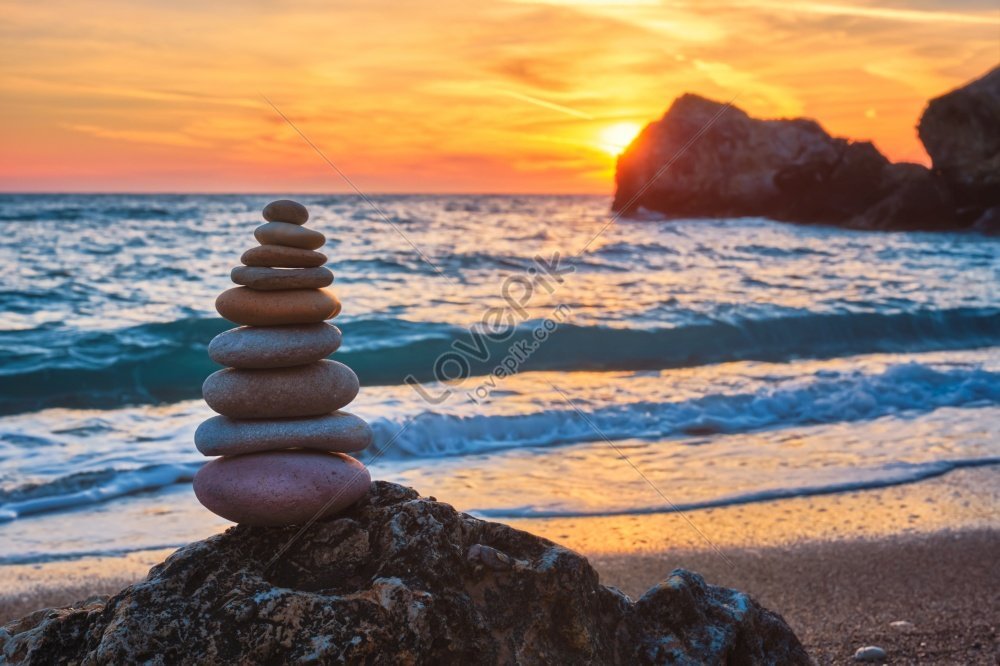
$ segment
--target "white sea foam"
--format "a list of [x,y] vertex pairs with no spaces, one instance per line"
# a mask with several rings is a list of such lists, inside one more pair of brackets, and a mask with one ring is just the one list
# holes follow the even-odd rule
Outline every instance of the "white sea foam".
[[[872,421],[886,416],[927,413],[945,407],[973,408],[1000,405],[1000,369],[963,361],[983,357],[983,352],[949,352],[928,355],[926,363],[898,361],[894,356],[841,361],[782,364],[732,364],[673,373],[599,374],[528,373],[510,381],[506,396],[484,406],[461,400],[430,410],[405,388],[370,389],[357,406],[360,414],[368,417],[376,434],[376,444],[360,457],[399,461],[482,456],[510,449],[523,450],[542,449],[605,440],[660,440],[721,435],[817,424]],[[141,409],[94,412],[55,410],[44,418],[27,415],[0,420],[0,462],[32,480],[26,484],[7,484],[0,492],[0,522],[49,511],[77,508],[190,480],[204,460],[190,444],[194,426],[210,413],[201,403],[183,403],[154,413]],[[560,380],[564,388],[546,393],[538,386]],[[607,400],[607,383],[614,384],[615,400]],[[563,393],[576,399],[575,408],[566,403]],[[52,421],[62,426],[55,435],[50,431]],[[70,453],[60,464],[60,454]]]
[[734,433],[773,427],[864,420],[911,411],[928,411],[945,406],[982,406],[1000,403],[1000,372],[976,368],[937,369],[913,362],[895,365],[878,374],[869,374],[861,370],[827,371],[763,387],[748,393],[718,393],[676,401],[652,402],[642,400],[621,404],[581,405],[582,414],[561,400],[545,404],[544,410],[517,414],[461,414],[421,413],[397,436],[404,423],[394,419],[383,418],[373,421],[379,447],[394,440],[383,455],[423,457],[472,455],[509,448],[538,447],[601,439],[660,438],[692,434]]

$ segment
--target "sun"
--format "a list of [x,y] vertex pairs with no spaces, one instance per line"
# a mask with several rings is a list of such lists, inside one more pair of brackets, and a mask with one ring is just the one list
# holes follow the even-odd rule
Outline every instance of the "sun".
[[598,138],[600,148],[612,155],[615,156],[623,152],[641,130],[641,125],[634,122],[619,122],[614,124],[606,126],[599,131]]

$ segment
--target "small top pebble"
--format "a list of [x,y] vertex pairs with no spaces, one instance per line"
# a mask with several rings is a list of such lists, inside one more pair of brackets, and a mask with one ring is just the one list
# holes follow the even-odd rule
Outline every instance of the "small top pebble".
[[263,212],[263,218],[268,221],[275,222],[283,222],[301,225],[305,224],[309,218],[309,214],[306,208],[301,204],[297,202],[289,200],[277,200],[271,202],[264,207]]
[[887,659],[887,654],[885,650],[876,646],[866,646],[858,649],[854,655],[854,660],[860,662],[883,662]]

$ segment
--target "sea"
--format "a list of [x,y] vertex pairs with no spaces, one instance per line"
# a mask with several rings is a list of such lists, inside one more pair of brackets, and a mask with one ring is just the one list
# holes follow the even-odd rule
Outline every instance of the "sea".
[[[616,220],[603,196],[300,196],[322,233],[343,311],[335,321],[345,341],[333,357],[356,370],[363,390],[348,410],[366,419],[376,432],[375,444],[360,455],[375,477],[406,484],[474,515],[501,521],[674,512],[914,483],[966,467],[1000,464],[1000,239],[972,233],[876,233],[780,223],[759,218],[670,220],[651,214]],[[212,306],[252,238],[268,195],[0,195],[0,565],[37,563],[176,546],[224,530],[229,524],[198,505],[190,481],[205,460],[193,446],[194,429],[213,413],[200,399],[200,383],[217,368],[205,354],[211,337],[231,327]]]

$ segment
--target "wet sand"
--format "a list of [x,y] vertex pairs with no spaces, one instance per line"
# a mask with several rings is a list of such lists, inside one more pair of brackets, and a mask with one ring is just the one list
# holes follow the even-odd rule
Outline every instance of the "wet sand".
[[[995,664],[1000,656],[1000,556],[1000,466],[962,470],[920,483],[875,490],[793,499],[677,514],[515,521],[512,525],[560,542],[590,557],[604,584],[617,586],[635,598],[678,567],[700,572],[708,581],[747,591],[768,608],[783,615],[819,663],[849,663],[856,647],[873,644],[888,650],[890,663]],[[40,608],[68,604],[99,594],[111,594],[142,576],[170,550],[136,553],[126,556],[0,567],[0,623]],[[889,623],[902,621],[913,624],[898,629]]]

